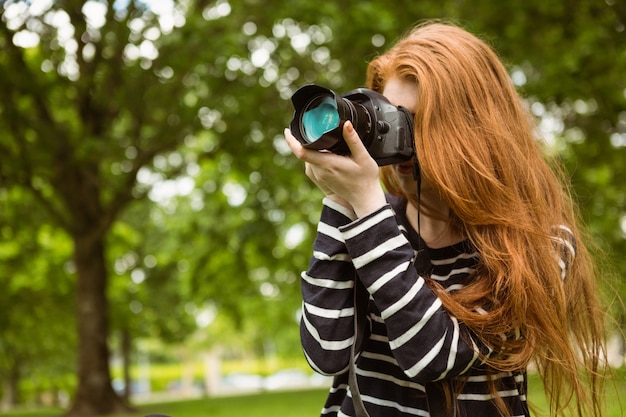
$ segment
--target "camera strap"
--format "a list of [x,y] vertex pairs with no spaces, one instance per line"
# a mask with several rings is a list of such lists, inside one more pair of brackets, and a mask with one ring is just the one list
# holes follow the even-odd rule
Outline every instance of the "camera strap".
[[359,318],[357,306],[359,299],[358,295],[360,282],[355,273],[353,300],[354,310],[354,317],[353,321],[354,327],[354,340],[351,346],[350,353],[349,373],[348,380],[353,404],[355,411],[355,417],[370,417],[366,409],[362,400],[358,386],[356,372],[356,352],[359,348],[364,337],[366,321]]

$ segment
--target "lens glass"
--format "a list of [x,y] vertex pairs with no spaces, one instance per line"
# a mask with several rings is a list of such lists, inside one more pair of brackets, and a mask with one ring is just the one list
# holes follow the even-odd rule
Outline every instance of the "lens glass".
[[323,134],[336,128],[339,126],[340,119],[335,100],[327,96],[322,99],[314,101],[304,113],[302,117],[302,123],[306,139],[310,142],[317,141]]

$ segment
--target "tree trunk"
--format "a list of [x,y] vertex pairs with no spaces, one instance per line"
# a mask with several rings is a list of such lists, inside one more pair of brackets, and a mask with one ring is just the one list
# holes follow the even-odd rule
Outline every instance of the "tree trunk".
[[11,409],[19,404],[19,393],[20,369],[20,365],[16,361],[10,364],[10,368],[3,378],[2,395],[0,410],[7,411]]
[[131,395],[131,377],[130,372],[131,358],[132,344],[130,332],[126,327],[121,330],[121,355],[123,367],[123,374],[124,386],[123,397],[124,401],[129,402]]
[[67,417],[88,417],[108,414],[130,412],[131,408],[116,394],[112,387],[109,366],[109,349],[107,344],[108,328],[107,280],[104,252],[104,241],[102,237],[89,239],[82,236],[74,236],[74,256],[77,272],[77,315],[78,337],[78,384],[73,403],[66,414]]

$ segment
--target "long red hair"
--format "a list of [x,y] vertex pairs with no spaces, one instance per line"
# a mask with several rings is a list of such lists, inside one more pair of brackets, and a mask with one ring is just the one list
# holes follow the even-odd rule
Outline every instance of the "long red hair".
[[[397,77],[417,83],[419,94],[415,117],[415,146],[422,176],[434,186],[452,211],[451,224],[471,241],[482,257],[472,284],[454,293],[440,292],[445,307],[498,352],[507,352],[485,359],[489,365],[498,370],[523,370],[533,360],[543,378],[553,413],[572,407],[579,417],[600,416],[598,373],[604,356],[602,311],[595,286],[596,273],[565,177],[557,164],[547,160],[536,137],[537,130],[534,121],[515,88],[505,67],[489,44],[455,25],[430,22],[416,27],[387,52],[374,59],[368,66],[367,79],[369,88],[382,92],[387,79]],[[384,166],[382,176],[387,190],[419,204],[415,196],[403,194],[393,169]],[[566,276],[556,259],[565,254]],[[502,400],[495,399],[503,415],[509,415]],[[518,332],[523,337],[500,337]],[[573,246],[563,250],[568,241]]]

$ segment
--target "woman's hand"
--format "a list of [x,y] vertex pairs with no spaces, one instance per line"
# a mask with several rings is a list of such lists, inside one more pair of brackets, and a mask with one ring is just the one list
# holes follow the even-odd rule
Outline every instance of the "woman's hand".
[[343,126],[343,137],[350,150],[351,155],[337,155],[329,152],[306,149],[300,143],[291,133],[289,129],[285,129],[285,136],[288,144],[295,156],[304,161],[306,174],[327,196],[340,204],[352,209],[359,218],[383,206],[386,202],[383,190],[379,180],[379,168],[377,163],[373,160],[349,120]]

